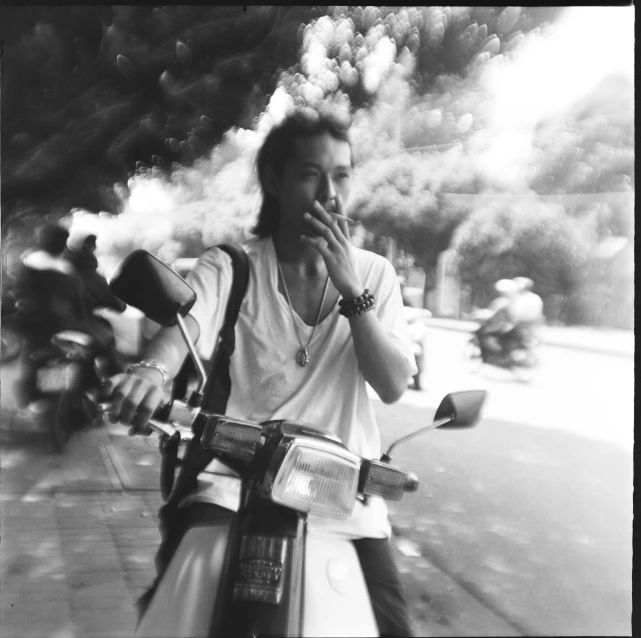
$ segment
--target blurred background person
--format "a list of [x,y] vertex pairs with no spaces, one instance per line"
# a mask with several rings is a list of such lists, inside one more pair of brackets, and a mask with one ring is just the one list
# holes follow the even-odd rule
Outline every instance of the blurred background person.
[[118,312],[123,312],[126,308],[126,304],[119,299],[112,293],[104,276],[98,272],[98,261],[95,255],[97,237],[94,233],[84,232],[72,232],[68,238],[64,255],[67,260],[72,264],[83,285],[84,294],[89,311],[93,312],[97,308],[108,308]]
[[[106,357],[106,367],[109,371],[119,369],[115,356],[113,331],[103,321],[93,316],[83,280],[67,256],[66,250],[69,233],[65,228],[57,224],[45,224],[39,228],[36,234],[36,249],[26,252],[21,259],[22,263],[16,278],[16,296],[22,334],[25,339],[19,376],[14,388],[18,406],[25,408],[36,398],[36,371],[40,355],[45,356],[52,337],[62,330],[74,330],[88,334],[94,338],[96,351]],[[40,403],[36,401],[30,407],[37,412]]]
[[57,224],[45,224],[36,231],[36,248],[23,254],[20,267],[16,278],[15,291],[16,303],[20,318],[20,326],[24,342],[21,372],[15,387],[17,403],[21,407],[26,407],[36,395],[36,353],[46,348],[54,334],[67,328],[78,326],[85,313],[84,308],[82,283],[75,273],[74,267],[64,256],[69,231]]
[[519,284],[510,279],[501,279],[495,283],[494,287],[497,295],[488,307],[481,324],[477,331],[482,349],[494,352],[503,351],[509,340],[510,334],[515,325],[511,312],[512,305],[520,293]]
[[526,344],[532,339],[536,337],[537,330],[545,321],[543,310],[543,301],[541,297],[532,290],[534,285],[533,280],[527,277],[518,277],[513,280],[516,284],[518,288],[518,294],[511,300],[510,309],[510,313],[515,323],[514,332],[514,338],[521,343]]

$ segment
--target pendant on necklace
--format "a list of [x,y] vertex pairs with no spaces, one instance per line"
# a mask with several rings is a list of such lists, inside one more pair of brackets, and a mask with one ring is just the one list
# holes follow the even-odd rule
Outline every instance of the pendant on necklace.
[[297,362],[300,366],[305,367],[308,365],[310,360],[307,348],[302,348],[298,353],[296,359]]

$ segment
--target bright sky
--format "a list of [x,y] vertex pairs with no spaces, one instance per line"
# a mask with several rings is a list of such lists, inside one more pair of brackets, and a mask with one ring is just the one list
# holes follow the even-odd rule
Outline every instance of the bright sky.
[[635,7],[569,7],[561,16],[549,33],[529,41],[517,54],[514,61],[490,66],[483,81],[495,96],[495,115],[497,122],[504,126],[509,124],[530,126],[539,119],[566,107],[587,93],[608,73],[615,71],[634,77],[634,29]]
[[490,117],[490,128],[483,132],[489,146],[478,159],[480,169],[497,182],[503,181],[506,186],[514,188],[526,187],[534,127],[538,121],[565,109],[592,90],[607,74],[614,72],[626,74],[634,79],[634,27],[635,11],[633,7],[569,7],[554,25],[538,36],[531,35],[513,59],[497,58],[488,65],[480,81],[493,95]]

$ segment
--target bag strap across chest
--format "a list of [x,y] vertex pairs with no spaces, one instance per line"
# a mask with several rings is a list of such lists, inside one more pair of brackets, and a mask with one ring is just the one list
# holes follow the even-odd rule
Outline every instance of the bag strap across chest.
[[[221,244],[216,247],[227,253],[232,261],[232,284],[223,323],[212,356],[207,382],[203,391],[202,412],[224,414],[231,391],[230,363],[235,347],[235,326],[249,280],[249,262],[246,252],[240,244]],[[181,469],[175,487],[173,486],[175,470],[177,463],[178,443],[169,439],[162,448],[161,489],[163,497],[173,504],[177,504],[194,484],[198,475],[214,459],[214,454],[202,448],[200,441],[203,423],[197,418],[194,427],[194,438],[188,446],[181,464]],[[189,377],[195,372],[195,365],[188,355],[173,383],[172,398],[185,396]]]

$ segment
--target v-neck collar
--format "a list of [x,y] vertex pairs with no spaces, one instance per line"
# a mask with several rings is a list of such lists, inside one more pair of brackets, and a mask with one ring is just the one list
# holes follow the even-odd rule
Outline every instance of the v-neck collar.
[[[288,318],[294,315],[296,321],[306,329],[311,330],[315,327],[306,323],[300,316],[292,306],[290,314],[290,307],[286,297],[279,289],[279,277],[278,260],[272,235],[270,235],[267,242],[268,250],[269,275],[272,291],[283,311],[287,314]],[[338,308],[338,299],[332,307],[330,311],[316,326],[317,330],[324,324],[327,324],[329,319],[334,316]]]

